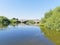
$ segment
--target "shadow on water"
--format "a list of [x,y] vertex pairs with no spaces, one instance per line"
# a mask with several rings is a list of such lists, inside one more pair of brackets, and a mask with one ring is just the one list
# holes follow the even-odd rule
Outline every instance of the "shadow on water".
[[56,45],[60,45],[60,32],[55,30],[51,30],[43,28],[41,28],[43,33],[44,33],[45,37],[46,37],[56,44]]

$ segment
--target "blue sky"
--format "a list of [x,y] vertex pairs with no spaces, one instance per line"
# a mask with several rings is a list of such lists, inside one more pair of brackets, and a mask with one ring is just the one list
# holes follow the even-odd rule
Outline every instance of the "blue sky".
[[60,0],[0,0],[0,16],[7,16],[5,17],[11,18],[15,17],[21,19],[39,19],[44,16],[45,12],[49,11],[49,10],[54,8],[58,6],[60,6]]

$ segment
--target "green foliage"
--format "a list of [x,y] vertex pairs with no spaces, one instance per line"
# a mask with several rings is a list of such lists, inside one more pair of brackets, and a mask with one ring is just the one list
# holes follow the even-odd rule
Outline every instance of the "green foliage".
[[53,13],[53,11],[51,9],[49,12],[45,13],[45,18],[49,18]]
[[30,25],[28,24],[33,24],[36,23],[32,20],[27,20],[26,23],[26,24]]
[[41,25],[45,25],[43,26],[47,28],[47,29],[56,30],[60,30],[60,7],[58,7],[53,10],[51,10],[45,14],[45,16],[42,20],[41,18],[40,25],[42,27]]
[[17,24],[21,23],[18,19],[14,18],[13,18],[9,21],[11,21],[11,24]]
[[47,37],[51,40],[57,45],[60,45],[60,7],[57,7],[53,10],[51,10],[45,14],[45,17],[41,19],[40,23],[40,27],[44,33],[46,37]]
[[3,16],[0,16],[0,27],[4,26],[8,26],[9,24],[13,25],[17,25],[17,24],[21,23],[18,19],[14,18],[11,19],[11,20]]
[[0,16],[0,24],[5,25],[3,26],[8,25],[10,24],[10,20],[3,16]]

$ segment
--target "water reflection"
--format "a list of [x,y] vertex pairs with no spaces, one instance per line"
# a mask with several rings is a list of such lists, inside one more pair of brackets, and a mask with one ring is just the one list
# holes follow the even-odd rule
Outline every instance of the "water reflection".
[[9,26],[13,27],[12,26],[14,27],[19,25],[17,24],[9,24],[11,25],[4,24],[6,25],[0,24],[0,30],[2,30],[9,27]]
[[[52,42],[44,36],[39,27],[37,26],[29,26],[25,25],[27,26],[18,26],[12,27],[14,26],[9,26],[1,31],[0,32],[0,45],[53,45],[53,42]],[[2,30],[2,29],[0,29],[1,30]]]
[[9,26],[7,25],[0,24],[0,29],[7,28]]
[[42,33],[43,31],[45,36],[46,37],[52,41],[57,45],[60,45],[60,32],[54,30],[42,29]]

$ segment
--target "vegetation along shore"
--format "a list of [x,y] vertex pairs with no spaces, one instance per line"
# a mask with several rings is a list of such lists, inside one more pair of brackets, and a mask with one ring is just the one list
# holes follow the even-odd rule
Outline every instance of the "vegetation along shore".
[[45,17],[41,19],[40,23],[40,27],[44,33],[46,37],[47,37],[53,41],[55,43],[57,44],[55,45],[60,45],[60,7],[56,7],[55,9],[48,11],[50,12],[45,13]]
[[17,18],[8,19],[8,18],[4,16],[0,16],[0,26],[3,25],[4,26],[13,25],[13,26],[18,24],[22,24],[31,25],[38,25],[40,20],[39,19],[33,20],[20,20]]

